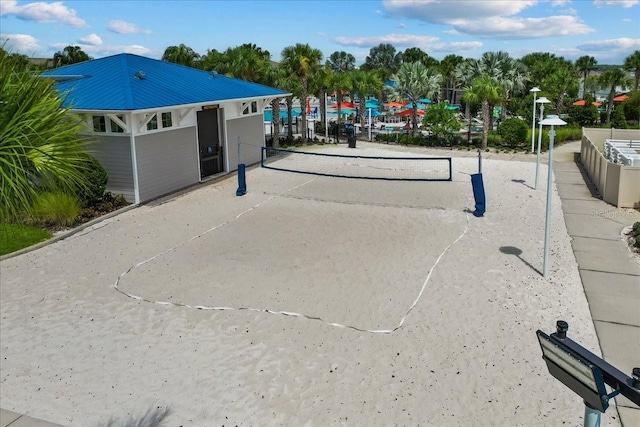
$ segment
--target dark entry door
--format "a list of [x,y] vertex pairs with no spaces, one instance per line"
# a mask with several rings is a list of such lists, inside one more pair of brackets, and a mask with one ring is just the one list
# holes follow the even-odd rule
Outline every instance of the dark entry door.
[[218,113],[218,109],[207,109],[197,112],[197,125],[198,133],[201,174],[202,178],[222,172],[223,172],[223,151],[220,143]]

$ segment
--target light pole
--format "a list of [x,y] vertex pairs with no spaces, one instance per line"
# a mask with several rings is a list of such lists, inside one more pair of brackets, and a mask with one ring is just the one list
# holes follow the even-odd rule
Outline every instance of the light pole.
[[535,130],[536,102],[537,92],[541,91],[538,87],[534,87],[529,91],[534,93],[533,94],[534,98],[533,103],[532,126],[531,151],[533,154],[534,150]]
[[325,142],[329,143],[328,136],[328,130],[327,111],[328,107],[327,98],[327,87],[323,87],[324,97],[324,115],[325,135]]
[[567,124],[556,115],[550,115],[539,123],[542,125],[552,126],[549,132],[549,153],[548,168],[547,191],[545,227],[543,266],[543,277],[548,278],[549,239],[550,241],[550,226],[552,189],[553,149],[555,133],[554,126],[561,126]]
[[536,190],[538,189],[539,175],[539,170],[541,151],[542,129],[542,121],[544,117],[544,103],[552,103],[545,97],[541,97],[535,102],[540,104],[539,130],[538,135],[537,153],[536,168],[534,188]]

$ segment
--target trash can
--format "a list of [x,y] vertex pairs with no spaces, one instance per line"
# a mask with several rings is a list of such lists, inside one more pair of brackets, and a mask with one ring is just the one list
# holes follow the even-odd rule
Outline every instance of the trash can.
[[348,128],[346,134],[347,132],[347,137],[348,147],[351,148],[356,148],[356,144],[355,129],[351,128]]

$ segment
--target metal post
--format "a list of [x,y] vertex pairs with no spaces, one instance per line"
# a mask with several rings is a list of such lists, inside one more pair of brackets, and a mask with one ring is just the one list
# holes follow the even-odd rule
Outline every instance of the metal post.
[[[536,190],[538,189],[539,175],[539,170],[541,151],[542,129],[542,124],[539,124],[539,128],[537,148],[537,156],[536,167],[535,178],[534,189]],[[540,122],[543,120],[544,116],[543,117],[544,111],[544,104],[540,102]]]
[[599,410],[592,407],[585,401],[584,423],[584,427],[600,427],[601,417],[601,413]]
[[369,108],[369,116],[368,129],[368,138],[370,142],[372,139],[372,128],[371,130],[372,124],[372,108]]
[[533,91],[534,95],[533,105],[532,124],[532,128],[531,149],[532,154],[534,151],[535,131],[535,119],[536,113],[535,109],[537,93],[540,90],[533,90],[538,88],[534,88],[530,90]]
[[325,142],[329,142],[328,135],[328,128],[327,111],[328,107],[327,94],[327,90],[325,90],[324,96],[325,106],[324,110],[325,132]]
[[482,172],[482,150],[480,149],[478,149],[478,173],[481,174]]
[[550,231],[551,209],[552,194],[553,154],[553,149],[555,133],[554,127],[552,124],[549,133],[549,150],[548,171],[547,192],[546,209],[545,228],[544,247],[543,270],[543,277],[548,278],[548,265],[549,251]]

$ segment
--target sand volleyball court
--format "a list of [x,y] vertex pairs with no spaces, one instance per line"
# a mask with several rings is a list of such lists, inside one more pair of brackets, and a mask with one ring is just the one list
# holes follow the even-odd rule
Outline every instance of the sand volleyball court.
[[[557,199],[554,194],[551,279],[541,278],[545,193],[527,188],[536,165],[489,159],[482,164],[489,207],[484,218],[475,218],[465,210],[474,209],[469,174],[477,172],[477,159],[454,158],[452,182],[393,182],[324,177],[253,168],[247,172],[248,194],[235,197],[235,177],[130,210],[44,248],[1,262],[2,407],[69,426],[124,425],[159,416],[166,425],[484,425],[489,426],[582,425],[582,402],[547,373],[535,335],[536,328],[551,331],[558,319],[568,320],[572,337],[597,352],[598,345]],[[403,156],[424,155],[424,151],[360,143],[357,150],[334,146],[316,148],[333,153]],[[603,425],[618,425],[613,407],[603,417]]]

